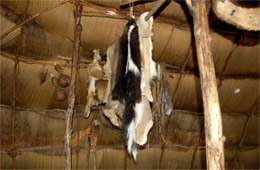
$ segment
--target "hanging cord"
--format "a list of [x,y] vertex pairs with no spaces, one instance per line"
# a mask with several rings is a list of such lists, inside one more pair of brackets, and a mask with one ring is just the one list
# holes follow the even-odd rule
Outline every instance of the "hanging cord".
[[128,0],[129,6],[129,15],[130,19],[134,18],[133,11],[134,4],[132,0]]

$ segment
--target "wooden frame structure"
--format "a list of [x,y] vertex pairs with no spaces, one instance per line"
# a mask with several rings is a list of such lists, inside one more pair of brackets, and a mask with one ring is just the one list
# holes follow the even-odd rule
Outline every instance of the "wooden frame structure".
[[[205,122],[207,162],[208,169],[224,169],[224,154],[223,145],[224,139],[222,129],[222,123],[217,88],[216,79],[212,56],[211,52],[209,30],[206,9],[205,0],[192,0],[193,11],[194,31],[200,75],[203,100]],[[72,68],[70,89],[68,107],[66,114],[66,125],[65,148],[65,169],[71,169],[71,139],[73,115],[75,100],[75,86],[77,78],[77,74],[79,59],[80,41],[82,27],[80,21],[82,9],[78,0],[76,1],[75,29],[74,50],[72,62]],[[21,43],[20,41],[17,47],[17,57],[15,61],[14,72],[13,102],[12,129],[14,129],[14,125],[16,108],[16,71],[18,66],[19,58],[18,60]],[[45,12],[55,8],[64,4],[69,1],[63,1],[55,5],[41,12],[40,12],[29,18],[22,23],[13,27],[4,34],[2,35],[0,39],[2,39],[15,30],[21,27],[26,23],[31,21]],[[165,1],[158,2],[157,5],[150,11],[149,16],[153,15]],[[14,150],[14,130],[12,130],[12,145]],[[21,42],[22,40],[22,33],[21,35]],[[14,163],[14,169],[15,167],[15,161]],[[148,21],[149,17],[146,18]]]
[[71,169],[72,167],[72,152],[71,139],[71,135],[73,131],[72,126],[73,122],[73,118],[75,103],[75,93],[78,70],[79,56],[79,55],[81,39],[81,33],[82,29],[81,22],[81,16],[82,6],[79,5],[79,0],[77,0],[76,4],[75,17],[75,24],[74,43],[74,50],[72,58],[71,76],[71,80],[69,93],[68,104],[68,108],[66,114],[66,122],[65,141],[65,149],[64,147],[65,153],[65,169]]

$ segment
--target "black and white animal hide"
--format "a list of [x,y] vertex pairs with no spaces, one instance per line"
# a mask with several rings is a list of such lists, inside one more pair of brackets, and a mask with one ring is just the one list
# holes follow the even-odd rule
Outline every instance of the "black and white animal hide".
[[141,57],[139,39],[139,35],[138,28],[134,20],[132,19],[128,21],[120,41],[119,57],[118,62],[117,69],[116,82],[112,92],[112,99],[114,100],[116,99],[120,101],[125,104],[125,109],[123,115],[123,123],[122,125],[124,138],[125,138],[127,145],[128,152],[133,155],[134,159],[136,159],[137,152],[136,137],[136,127],[134,119],[135,115],[134,106],[135,108],[136,103],[141,102],[141,87],[140,89],[141,81]]
[[127,50],[128,38],[128,34],[129,28],[131,24],[128,22],[121,37],[119,41],[119,54],[117,64],[117,68],[116,75],[115,84],[112,91],[112,99],[115,100],[119,100],[122,104],[123,102],[125,91],[125,75],[127,60]]
[[[139,42],[139,37],[138,28],[134,20],[132,19],[130,20],[129,20],[124,30],[122,37],[120,38],[119,51],[119,55],[118,60],[115,86],[113,88],[112,95],[112,99],[114,100],[118,100],[123,103],[125,98],[126,98],[129,91],[130,90],[132,91],[130,98],[139,101],[141,100],[141,89],[137,87],[138,88],[128,89],[127,87],[131,86],[130,84],[132,84],[136,85],[140,84],[141,78],[140,80],[141,70],[140,72],[141,66],[141,58]],[[128,85],[127,79],[131,83],[129,84]]]

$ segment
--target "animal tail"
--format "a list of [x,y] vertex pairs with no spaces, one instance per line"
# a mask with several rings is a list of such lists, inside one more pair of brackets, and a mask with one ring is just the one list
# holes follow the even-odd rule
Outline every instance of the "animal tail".
[[129,154],[132,155],[133,155],[134,160],[136,160],[137,154],[138,153],[136,141],[136,129],[134,119],[135,112],[134,111],[134,104],[127,102],[126,105],[125,110],[123,116],[123,133],[125,140],[127,144],[127,149]]

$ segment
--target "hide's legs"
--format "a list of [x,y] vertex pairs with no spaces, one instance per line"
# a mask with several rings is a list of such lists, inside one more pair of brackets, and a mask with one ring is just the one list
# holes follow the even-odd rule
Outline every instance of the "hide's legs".
[[114,108],[107,109],[107,108],[103,110],[103,112],[106,117],[110,119],[111,123],[116,126],[119,127],[118,118],[116,114],[116,112]]
[[111,86],[111,74],[107,74],[105,78],[107,81],[108,81],[106,90],[104,100],[103,102],[106,103],[108,102],[109,94],[110,96]]

